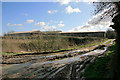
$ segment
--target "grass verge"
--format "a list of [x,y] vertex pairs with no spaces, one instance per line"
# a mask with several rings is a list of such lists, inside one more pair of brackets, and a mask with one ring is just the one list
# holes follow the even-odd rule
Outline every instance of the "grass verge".
[[87,79],[92,78],[96,78],[94,79],[99,78],[113,78],[114,74],[115,66],[113,65],[114,63],[116,53],[115,55],[115,49],[116,47],[114,43],[113,45],[109,47],[107,52],[106,53],[104,57],[97,57],[95,61],[90,63],[85,70],[84,75]]

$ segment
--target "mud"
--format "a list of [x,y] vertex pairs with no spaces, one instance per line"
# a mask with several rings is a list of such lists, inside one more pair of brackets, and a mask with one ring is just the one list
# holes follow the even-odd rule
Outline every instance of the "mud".
[[35,61],[47,61],[51,60],[60,59],[71,57],[86,53],[91,51],[97,49],[98,45],[94,45],[96,46],[93,46],[86,48],[75,50],[63,52],[58,53],[46,54],[38,54],[40,55],[36,54],[38,55],[34,54],[35,55],[31,54],[33,55],[28,54],[24,55],[3,55],[2,58],[2,64],[17,64],[29,62],[33,61],[37,62]]
[[[109,45],[105,44],[104,44],[103,48],[97,49],[99,48],[95,49],[96,47],[95,45],[94,47],[87,49],[89,48],[82,50],[84,49],[80,50],[76,50],[71,52],[68,52],[64,54],[51,55],[47,55],[43,57],[43,55],[38,56],[34,55],[35,56],[31,55],[33,56],[29,55],[24,56],[27,57],[31,57],[32,60],[25,63],[17,64],[11,64],[7,65],[9,64],[4,65],[3,70],[3,72],[2,77],[5,78],[40,78],[45,79],[60,78],[64,78],[68,80],[71,80],[73,78],[77,78],[79,80],[84,78],[85,77],[81,74],[83,74],[86,67],[89,63],[94,61],[95,60],[95,56],[99,56],[104,55],[105,51],[107,50],[107,46]],[[8,58],[5,60],[9,59],[11,58]],[[112,44],[112,40],[111,43],[109,44]]]

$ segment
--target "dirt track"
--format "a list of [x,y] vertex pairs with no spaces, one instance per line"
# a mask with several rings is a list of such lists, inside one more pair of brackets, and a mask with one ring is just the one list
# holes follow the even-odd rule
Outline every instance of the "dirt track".
[[1,56],[4,57],[2,59],[2,63],[5,64],[17,64],[24,63],[32,61],[38,61],[42,60],[45,61],[59,59],[71,57],[81,54],[83,54],[91,51],[95,49],[95,47],[96,49],[98,45],[93,46],[89,47],[89,51],[88,48],[86,48],[79,50],[75,50],[62,52],[49,54],[45,54],[33,55],[5,55]]
[[[37,55],[37,58],[33,59],[32,60],[22,64],[17,64],[5,65],[3,69],[3,78],[40,78],[44,79],[51,78],[65,78],[67,79],[76,78],[80,79],[85,77],[82,76],[82,72],[83,73],[85,68],[89,62],[93,61],[95,60],[95,56],[99,56],[104,55],[104,54],[107,49],[107,43],[105,48],[104,46],[104,49],[100,49],[96,48],[97,46],[92,47],[88,49],[81,50],[77,50],[70,52],[65,53],[67,54],[61,54],[53,56],[45,57],[41,59]],[[9,57],[8,61],[10,59]],[[30,57],[29,55],[28,57]],[[17,57],[16,58],[17,60]]]

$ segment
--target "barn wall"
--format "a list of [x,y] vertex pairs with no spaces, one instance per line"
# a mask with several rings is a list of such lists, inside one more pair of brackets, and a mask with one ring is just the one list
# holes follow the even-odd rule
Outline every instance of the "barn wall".
[[73,36],[86,37],[105,37],[106,33],[104,32],[94,32],[92,33],[61,33],[61,35],[69,36]]

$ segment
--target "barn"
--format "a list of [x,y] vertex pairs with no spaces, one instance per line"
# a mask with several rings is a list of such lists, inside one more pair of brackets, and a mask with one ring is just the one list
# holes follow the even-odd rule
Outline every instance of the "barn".
[[18,32],[8,33],[7,36],[27,36],[38,35],[42,34],[40,35],[56,35],[57,32],[59,35],[69,36],[73,36],[84,37],[106,37],[106,32],[102,31],[90,32],[68,32],[54,31],[47,31],[43,32],[39,31],[26,31],[22,32]]
[[41,33],[39,32],[41,31],[25,31],[23,32],[14,32],[6,34],[6,36],[31,36],[37,34]]
[[106,37],[106,32],[102,31],[95,31],[93,32],[60,32],[61,35],[69,36],[73,36],[86,37]]

